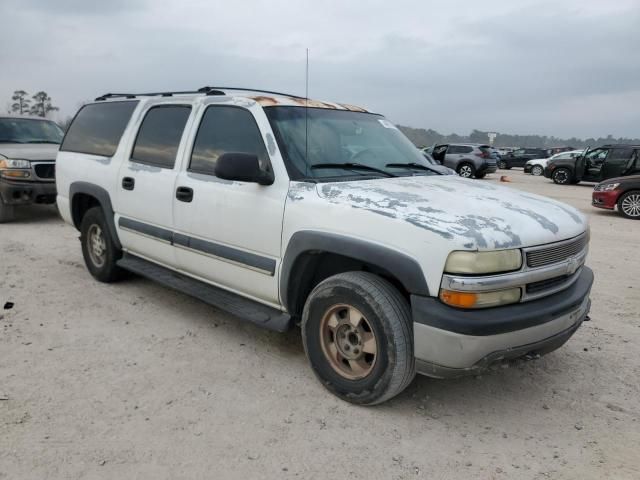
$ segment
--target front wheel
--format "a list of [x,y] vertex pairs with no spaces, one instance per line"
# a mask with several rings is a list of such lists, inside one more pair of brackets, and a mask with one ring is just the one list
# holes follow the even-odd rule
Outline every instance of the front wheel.
[[395,396],[406,388],[415,376],[415,364],[413,348],[412,319],[408,302],[395,287],[377,275],[365,272],[349,272],[330,277],[315,287],[309,296],[304,307],[302,322],[302,334],[305,352],[315,374],[326,388],[341,399],[357,404],[372,405],[381,403]]
[[12,221],[15,217],[15,206],[5,204],[0,197],[0,223],[6,223]]
[[571,172],[566,168],[558,168],[553,172],[552,177],[553,182],[560,185],[566,185],[571,183]]
[[93,277],[102,282],[108,283],[117,280],[121,275],[121,270],[116,264],[117,260],[121,257],[122,252],[116,248],[109,232],[104,213],[100,207],[95,207],[88,210],[82,219],[81,226],[81,242],[83,255],[87,268]]
[[618,210],[623,216],[627,218],[639,220],[640,218],[640,191],[631,191],[624,194],[619,198],[618,203]]
[[535,176],[539,176],[543,175],[543,168],[539,165],[534,165],[531,170],[531,174]]

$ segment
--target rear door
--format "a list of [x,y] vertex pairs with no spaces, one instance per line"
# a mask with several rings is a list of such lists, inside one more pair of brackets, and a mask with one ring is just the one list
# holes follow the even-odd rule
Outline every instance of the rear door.
[[180,151],[185,147],[182,141],[183,134],[191,113],[191,106],[183,104],[150,105],[142,114],[143,118],[129,151],[129,155],[120,168],[117,188],[118,208],[116,224],[123,247],[130,252],[168,266],[176,266],[176,260],[173,244],[173,197],[177,174],[176,159]]
[[[224,153],[247,153],[256,155],[263,170],[274,170],[266,145],[270,143],[266,133],[271,131],[264,111],[258,106],[247,108],[235,105],[213,104],[202,109],[201,120],[185,156],[183,169],[179,174],[173,199],[176,231],[176,255],[181,269],[198,278],[248,297],[278,306],[279,301],[276,271],[280,261],[282,224],[289,182],[287,175],[275,170],[275,182],[265,187],[256,183],[219,179],[215,174],[216,161]],[[272,155],[278,155],[274,145]],[[185,196],[182,192],[190,192],[190,196]]]
[[602,172],[600,180],[604,180],[609,178],[613,178],[623,176],[628,169],[631,158],[634,152],[633,148],[612,148],[602,166]]

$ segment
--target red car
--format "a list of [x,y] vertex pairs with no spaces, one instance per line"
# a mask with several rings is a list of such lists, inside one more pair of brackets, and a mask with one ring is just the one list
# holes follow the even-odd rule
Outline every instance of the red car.
[[628,176],[608,179],[596,185],[592,194],[592,205],[596,207],[613,210],[617,206],[618,212],[623,216],[628,218],[640,220],[640,175]]

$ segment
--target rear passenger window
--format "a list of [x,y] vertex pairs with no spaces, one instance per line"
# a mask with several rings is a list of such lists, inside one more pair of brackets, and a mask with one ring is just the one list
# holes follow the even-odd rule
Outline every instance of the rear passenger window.
[[138,102],[133,100],[128,102],[114,102],[90,104],[84,106],[80,109],[69,128],[60,148],[61,151],[68,151],[109,157],[114,155],[125,129]]
[[152,165],[170,169],[174,166],[179,145],[191,108],[187,106],[167,105],[151,108],[147,113],[140,127],[130,160],[134,162]]
[[244,153],[257,155],[262,170],[268,170],[269,158],[259,129],[251,113],[243,108],[226,106],[214,106],[208,108],[203,117],[195,140],[190,163],[189,170],[200,173],[209,174],[214,174],[217,159],[224,153]]
[[624,160],[629,160],[633,151],[632,149],[624,148],[616,148],[611,150],[609,156],[609,160],[617,160],[615,159]]

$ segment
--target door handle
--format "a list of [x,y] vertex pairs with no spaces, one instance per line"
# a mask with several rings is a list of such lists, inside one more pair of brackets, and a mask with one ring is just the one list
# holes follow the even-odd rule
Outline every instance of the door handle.
[[126,190],[133,190],[135,186],[135,179],[131,177],[124,177],[122,180],[122,187]]
[[188,203],[192,201],[194,192],[192,188],[181,186],[177,188],[176,192],[176,196],[177,200]]

